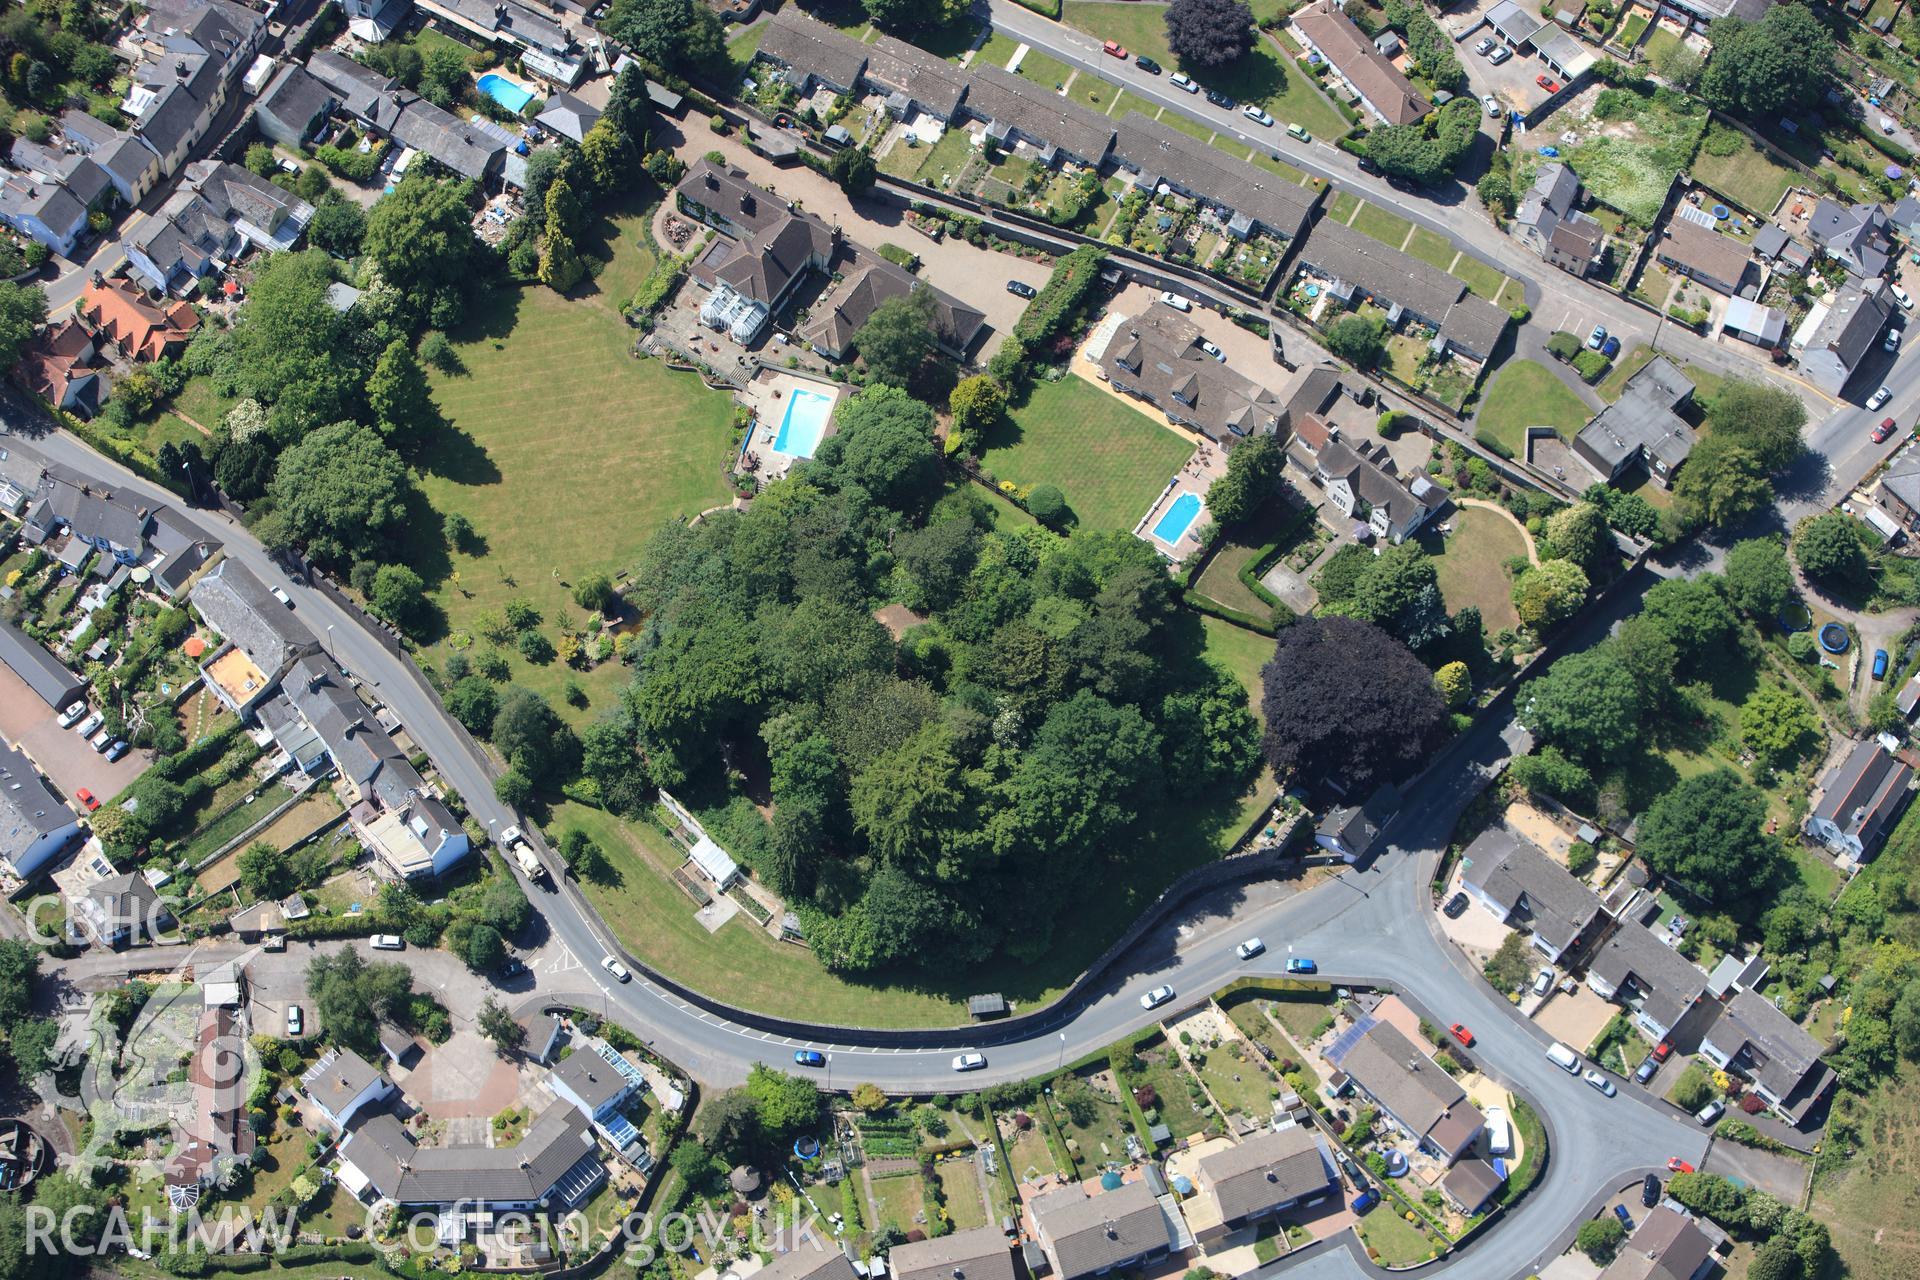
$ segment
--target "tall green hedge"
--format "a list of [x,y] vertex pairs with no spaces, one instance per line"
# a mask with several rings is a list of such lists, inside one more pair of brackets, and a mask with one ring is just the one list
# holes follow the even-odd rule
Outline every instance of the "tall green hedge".
[[1068,328],[1088,298],[1106,260],[1106,253],[1097,245],[1082,245],[1059,260],[1048,282],[1028,305],[1013,331],[1030,349],[1050,341]]

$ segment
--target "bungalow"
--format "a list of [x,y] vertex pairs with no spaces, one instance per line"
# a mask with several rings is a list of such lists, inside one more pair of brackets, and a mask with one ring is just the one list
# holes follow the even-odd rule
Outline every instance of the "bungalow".
[[1326,1056],[1378,1107],[1383,1117],[1434,1157],[1450,1165],[1462,1157],[1480,1137],[1485,1127],[1485,1116],[1470,1102],[1455,1079],[1390,1023],[1362,1013],[1351,1029],[1339,1035]]
[[314,1103],[330,1126],[337,1131],[343,1131],[364,1108],[386,1101],[396,1094],[395,1086],[378,1070],[350,1048],[336,1047],[328,1050],[302,1077],[302,1089]]
[[418,8],[431,16],[476,35],[483,44],[504,44],[514,49],[522,64],[535,74],[569,89],[579,82],[593,56],[576,42],[568,26],[558,20],[559,10],[536,9],[514,0],[414,0]]
[[615,1116],[630,1099],[645,1091],[645,1080],[639,1069],[605,1041],[593,1039],[576,1045],[573,1052],[553,1067],[548,1082],[556,1096],[578,1108],[596,1123],[603,1123]]
[[607,1171],[585,1117],[574,1107],[561,1103],[544,1110],[515,1145],[504,1147],[475,1144],[422,1147],[392,1114],[376,1114],[359,1126],[341,1145],[341,1183],[358,1194],[370,1189],[381,1198],[404,1207],[433,1207],[499,1211],[529,1210],[542,1206],[564,1210],[579,1206],[606,1181]]
[[1488,359],[1510,320],[1508,312],[1467,292],[1464,282],[1431,265],[1324,217],[1314,226],[1298,253],[1301,270],[1317,274],[1336,297],[1349,303],[1371,299],[1388,311],[1389,323],[1396,326],[1409,317],[1436,330],[1432,346],[1439,351],[1455,351],[1477,362]]
[[784,77],[800,94],[806,94],[820,85],[837,94],[849,94],[856,88],[867,63],[866,47],[800,12],[796,7],[786,6],[762,24],[763,33],[755,57],[775,64],[784,71]]
[[1374,535],[1397,546],[1416,533],[1434,515],[1451,501],[1449,492],[1420,472],[1402,481],[1385,444],[1371,445],[1365,441],[1351,447],[1342,439],[1332,438],[1314,456],[1314,479],[1323,487],[1331,503],[1346,516],[1363,520]]
[[1869,280],[1883,276],[1897,252],[1886,213],[1878,204],[1846,205],[1824,196],[1817,203],[1807,223],[1807,234],[1826,255],[1841,263],[1852,276]]
[[1672,1040],[1675,1027],[1704,999],[1708,976],[1641,924],[1629,921],[1620,924],[1590,962],[1585,984],[1601,998],[1612,1000],[1627,1008],[1641,1031],[1655,1043]]
[[1554,963],[1577,947],[1601,914],[1600,899],[1531,842],[1502,826],[1493,826],[1476,838],[1462,854],[1461,886],[1500,921],[1515,927],[1530,926],[1532,945]]
[[1876,737],[1856,743],[1845,759],[1821,781],[1821,798],[1803,824],[1804,833],[1836,854],[1844,865],[1869,861],[1877,852],[1908,799],[1913,768],[1889,752]]
[[1617,401],[1599,412],[1576,436],[1572,450],[1611,483],[1636,465],[1644,465],[1649,475],[1664,487],[1671,487],[1675,475],[1690,453],[1696,439],[1693,430],[1678,414],[1690,401],[1695,387],[1666,356],[1658,356],[1628,378]]
[[969,69],[970,85],[961,109],[987,124],[986,135],[991,142],[1010,149],[1023,140],[1038,149],[1041,164],[1050,166],[1063,159],[1098,168],[1109,155],[1115,136],[1114,127],[1104,116],[1064,99],[1050,89],[1025,78],[989,65]]
[[1832,305],[1816,304],[1809,311],[1791,340],[1791,348],[1797,353],[1801,374],[1823,392],[1839,397],[1853,373],[1887,326],[1892,307],[1882,296],[1876,280],[1871,290],[1849,286],[1840,289]]
[[1431,104],[1421,96],[1404,74],[1382,55],[1333,0],[1320,0],[1293,15],[1292,29],[1306,47],[1326,61],[1336,77],[1357,97],[1366,109],[1388,125],[1414,123],[1431,109]]
[[78,844],[87,833],[76,814],[56,793],[25,755],[0,741],[0,860],[13,877],[26,882]]
[[153,886],[141,872],[117,874],[94,882],[73,908],[76,921],[97,946],[114,949],[156,941],[173,917]]
[[135,362],[148,362],[182,353],[201,322],[192,305],[181,299],[162,304],[153,303],[139,287],[125,280],[115,279],[90,283],[81,298],[77,313],[95,337],[118,348],[123,356]]
[[544,108],[535,119],[535,123],[552,133],[576,143],[581,143],[601,117],[602,110],[567,92],[557,92],[547,99]]
[[1824,1048],[1768,999],[1745,987],[1737,989],[1701,1042],[1700,1052],[1718,1067],[1749,1078],[1756,1093],[1787,1122],[1798,1125],[1835,1080],[1835,1073],[1820,1060]]
[[1101,363],[1114,389],[1156,406],[1173,424],[1187,428],[1229,448],[1238,439],[1279,434],[1285,407],[1274,393],[1203,351],[1201,331],[1187,316],[1157,300],[1139,315],[1123,322],[1106,346]]
[[987,327],[984,313],[923,281],[910,272],[860,245],[840,240],[828,269],[841,279],[813,308],[813,312],[799,328],[799,336],[820,354],[840,362],[852,356],[855,336],[881,303],[924,290],[933,302],[933,331],[940,350],[962,362]]
[[1165,1258],[1174,1243],[1171,1217],[1178,1210],[1164,1210],[1149,1185],[1142,1179],[1091,1195],[1076,1185],[1053,1191],[1034,1199],[1030,1205],[1039,1242],[1051,1266],[1055,1280],[1078,1280],[1082,1277],[1103,1275]]
[[1691,1217],[1662,1203],[1646,1214],[1600,1275],[1598,1280],[1704,1280],[1716,1267],[1714,1242]]
[[1657,260],[1707,287],[1727,295],[1736,295],[1745,279],[1749,265],[1750,247],[1745,243],[1677,214],[1669,222],[1654,251]]
[[1311,1126],[1295,1126],[1277,1131],[1262,1130],[1225,1150],[1203,1158],[1198,1165],[1198,1194],[1184,1206],[1197,1241],[1204,1246],[1297,1206],[1317,1202],[1338,1185],[1333,1159],[1320,1135]]
[[1152,194],[1163,185],[1215,212],[1230,235],[1243,240],[1261,232],[1291,242],[1304,232],[1321,194],[1232,160],[1212,148],[1194,148],[1192,137],[1137,112],[1129,112],[1117,129],[1112,155],[1121,168],[1132,174],[1135,188]]
[[889,1251],[887,1261],[894,1280],[1016,1280],[1017,1274],[1008,1237],[996,1226],[991,1224],[952,1232],[942,1237],[896,1245]]
[[1362,805],[1345,805],[1331,810],[1316,828],[1315,841],[1317,846],[1342,855],[1347,863],[1356,863],[1372,849],[1381,832],[1398,810],[1401,796],[1393,784],[1383,784]]
[[108,385],[104,372],[93,367],[98,355],[94,339],[76,319],[69,318],[47,327],[26,345],[12,373],[17,384],[53,406],[90,419],[105,401]]

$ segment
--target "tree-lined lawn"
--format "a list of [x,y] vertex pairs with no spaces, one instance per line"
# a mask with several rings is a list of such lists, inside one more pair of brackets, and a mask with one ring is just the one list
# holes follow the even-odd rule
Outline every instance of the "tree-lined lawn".
[[1111,394],[1071,374],[1055,382],[1037,381],[1026,403],[1010,413],[1008,421],[988,436],[982,465],[998,479],[1024,486],[1053,483],[1063,491],[1078,530],[1131,530],[1193,451],[1193,446]]
[[1505,566],[1508,559],[1528,554],[1524,533],[1505,513],[1461,506],[1451,517],[1453,532],[1444,536],[1432,532],[1421,539],[1422,545],[1432,556],[1441,591],[1450,614],[1469,604],[1479,608],[1487,631],[1518,626],[1519,621],[1511,599],[1512,579]]
[[[653,260],[637,235],[644,212],[636,208],[599,226],[604,252],[600,274],[584,295],[566,299],[541,286],[491,291],[467,326],[452,336],[464,373],[431,375],[433,393],[452,426],[422,458],[422,488],[437,513],[469,518],[484,546],[422,567],[447,618],[449,636],[426,651],[425,660],[440,664],[455,647],[483,648],[473,631],[477,617],[519,598],[539,607],[550,639],[562,617],[584,625],[584,612],[571,601],[570,584],[591,573],[618,574],[631,568],[647,539],[663,521],[692,515],[728,500],[724,472],[730,453],[731,398],[705,388],[696,376],[628,353],[634,336],[617,309],[644,277]],[[588,718],[626,682],[628,671],[615,661],[583,674],[556,662],[534,667],[509,648],[513,680],[546,694],[562,713]],[[561,701],[560,690],[571,675],[589,692],[590,707],[579,713]],[[421,530],[417,556],[441,542],[439,529]]]
[[1488,390],[1475,424],[1476,431],[1491,437],[1519,457],[1524,456],[1525,431],[1528,426],[1550,426],[1570,440],[1592,415],[1586,404],[1547,367],[1535,361],[1517,360],[1509,362],[1498,372]]

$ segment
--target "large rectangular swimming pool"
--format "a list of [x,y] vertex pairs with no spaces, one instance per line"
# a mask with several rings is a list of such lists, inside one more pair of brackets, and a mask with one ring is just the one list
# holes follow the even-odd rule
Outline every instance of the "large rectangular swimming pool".
[[777,451],[798,458],[811,458],[824,436],[833,408],[833,397],[812,390],[797,389],[789,393],[785,411],[772,447]]
[[1170,504],[1153,527],[1152,533],[1155,538],[1169,545],[1175,544],[1188,530],[1200,513],[1202,502],[1198,494],[1191,492],[1183,492]]

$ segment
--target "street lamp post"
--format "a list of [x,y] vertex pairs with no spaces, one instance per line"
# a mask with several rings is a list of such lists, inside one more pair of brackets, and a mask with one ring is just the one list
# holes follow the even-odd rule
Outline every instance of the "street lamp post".
[[1061,1031],[1058,1036],[1060,1048],[1059,1051],[1059,1058],[1056,1068],[1057,1072],[1063,1069],[1064,1065],[1064,1054],[1067,1036],[1065,1031]]

